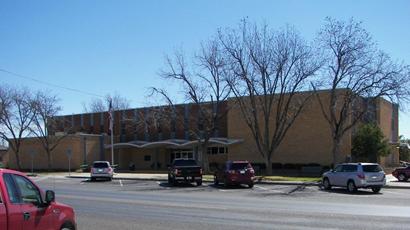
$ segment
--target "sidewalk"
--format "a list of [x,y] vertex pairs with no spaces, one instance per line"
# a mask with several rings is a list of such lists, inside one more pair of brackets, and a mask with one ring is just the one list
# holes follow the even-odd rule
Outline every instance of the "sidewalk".
[[[115,173],[113,180],[139,180],[162,181],[167,181],[167,174],[161,173],[162,174],[139,173]],[[289,185],[295,185],[314,186],[318,186],[321,184],[318,182],[313,182],[291,181],[277,181],[259,180],[255,183],[262,184],[266,184]],[[410,182],[398,182],[398,180],[390,174],[386,175],[387,181],[385,188],[410,189]],[[44,175],[45,176],[52,176],[50,175],[72,178],[78,178],[87,179],[90,177],[90,173],[80,173],[74,172],[69,175],[69,173],[64,172],[62,173],[49,173],[39,174],[40,176]],[[213,175],[203,175],[203,182],[213,182]]]

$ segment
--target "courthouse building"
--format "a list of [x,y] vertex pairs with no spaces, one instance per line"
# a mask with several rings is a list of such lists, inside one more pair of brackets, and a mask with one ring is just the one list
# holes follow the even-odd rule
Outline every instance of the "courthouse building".
[[[165,170],[170,162],[175,158],[198,159],[197,145],[199,140],[189,131],[196,126],[194,119],[198,114],[198,108],[193,104],[181,104],[175,106],[174,112],[164,120],[157,122],[151,119],[158,114],[164,113],[166,107],[152,107],[129,109],[114,112],[113,138],[114,142],[114,160],[120,169],[128,170],[131,165],[135,165],[135,170]],[[89,164],[95,160],[106,160],[111,161],[111,149],[109,123],[109,114],[105,112],[59,116],[58,119],[65,122],[54,130],[49,131],[57,136],[67,135],[53,152],[53,168],[64,170],[68,168],[68,161],[69,157],[73,170],[84,164]],[[322,113],[317,97],[310,97],[304,109],[292,126],[276,151],[272,159],[273,165],[293,164],[297,165],[310,164],[319,164],[323,166],[330,166],[333,160],[331,130]],[[209,147],[206,154],[211,164],[220,164],[227,160],[248,160],[257,165],[263,165],[264,161],[258,152],[253,138],[249,129],[243,120],[240,109],[235,105],[235,99],[229,99],[220,105],[219,111],[229,111],[217,121],[218,128],[209,140]],[[390,155],[379,159],[380,163],[385,166],[396,165],[399,161],[398,150],[396,146],[398,142],[398,106],[383,99],[379,99],[371,105],[365,122],[373,122],[379,126],[392,146]],[[26,138],[23,143],[21,153],[22,167],[26,169],[31,168],[31,160],[34,160],[34,168],[43,169],[47,168],[47,157],[38,140],[34,138]],[[342,162],[349,158],[355,129],[351,129],[343,138],[341,145],[341,153],[337,158],[337,162]],[[8,165],[11,169],[16,167],[14,155],[9,149],[8,158]],[[319,91],[318,96],[325,101],[330,96],[330,91]],[[308,92],[302,92],[298,95],[302,97]]]

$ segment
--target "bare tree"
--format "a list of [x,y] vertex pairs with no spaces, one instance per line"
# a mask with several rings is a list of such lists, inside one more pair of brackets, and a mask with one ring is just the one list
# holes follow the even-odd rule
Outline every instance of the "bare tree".
[[339,163],[337,157],[340,153],[341,142],[344,135],[356,125],[364,116],[368,110],[368,105],[383,97],[394,103],[398,103],[402,100],[408,98],[410,76],[409,66],[393,62],[388,55],[379,50],[369,34],[363,27],[361,23],[356,22],[352,19],[348,21],[339,21],[327,18],[325,25],[319,34],[317,43],[322,51],[325,63],[322,73],[323,79],[323,87],[330,88],[330,96],[327,100],[318,97],[323,115],[331,128],[333,143],[332,154],[333,152],[333,163]]
[[[222,54],[222,48],[216,40],[203,44],[198,55],[194,56],[192,63],[186,63],[184,56],[180,53],[176,52],[174,58],[167,57],[166,62],[169,69],[161,71],[161,75],[164,79],[177,81],[182,85],[182,89],[188,102],[191,103],[192,108],[197,112],[197,116],[191,116],[190,118],[196,126],[190,126],[189,131],[191,136],[198,141],[198,159],[205,171],[209,171],[209,163],[206,154],[210,138],[214,136],[218,130],[218,122],[227,114],[228,108],[222,109],[222,103],[226,100],[230,93],[230,89],[225,80],[225,61]],[[163,96],[171,107],[171,111],[175,112],[174,108],[174,104],[168,94],[162,89],[153,88],[153,91]],[[189,72],[188,68],[192,69]]]
[[34,118],[35,112],[34,114],[33,108],[32,97],[30,93],[27,89],[21,89],[10,88],[6,86],[0,86],[0,100],[2,109],[2,113],[0,115],[0,137],[8,142],[9,148],[11,148],[15,155],[16,159],[16,163],[19,170],[21,170],[20,151],[21,145],[23,140],[26,136],[30,134],[30,126]]
[[61,108],[58,104],[59,100],[56,95],[50,95],[47,93],[41,91],[36,93],[33,104],[34,108],[35,114],[33,121],[33,125],[30,129],[40,142],[43,148],[47,155],[48,165],[48,170],[51,170],[53,161],[52,152],[58,145],[67,135],[66,133],[61,135],[56,136],[54,132],[57,128],[63,121],[59,118],[56,117],[61,110]]
[[224,32],[219,31],[219,38],[224,48],[224,56],[229,65],[227,69],[228,75],[228,82],[235,96],[236,102],[255,142],[258,151],[265,161],[267,174],[272,174],[272,157],[288,131],[305,106],[309,96],[299,96],[298,92],[307,88],[310,78],[314,76],[320,66],[316,60],[311,48],[299,35],[293,28],[289,27],[276,31],[270,30],[266,24],[259,27],[255,25],[250,25],[244,20],[239,30],[231,29]]
[[84,103],[83,104],[83,108],[84,112],[88,112],[92,113],[99,112],[104,112],[109,110],[109,103],[111,99],[112,101],[112,106],[114,111],[128,109],[130,106],[130,101],[126,98],[122,96],[117,93],[113,95],[108,94],[104,97],[106,98],[96,98],[91,101],[88,105]]

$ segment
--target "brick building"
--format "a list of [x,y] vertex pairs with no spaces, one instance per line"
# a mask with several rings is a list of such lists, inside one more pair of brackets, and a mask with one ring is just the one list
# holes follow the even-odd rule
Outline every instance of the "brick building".
[[[197,128],[196,119],[198,115],[198,108],[192,104],[181,104],[176,106],[172,112],[166,111],[168,107],[151,107],[114,111],[114,158],[120,169],[128,169],[130,164],[134,164],[137,170],[165,170],[168,164],[175,158],[198,158],[197,139],[190,130]],[[55,135],[64,135],[70,133],[53,152],[53,165],[55,169],[66,169],[68,157],[67,152],[68,148],[72,152],[71,161],[72,168],[78,168],[83,164],[89,164],[95,160],[106,160],[111,161],[108,112],[69,115],[58,117],[63,123],[53,131]],[[312,97],[289,131],[272,158],[274,164],[303,164],[314,163],[328,167],[332,162],[332,141],[330,128],[321,111],[319,102],[316,97]],[[218,120],[218,127],[210,139],[207,154],[209,162],[220,164],[227,160],[249,160],[255,164],[263,164],[263,159],[257,151],[250,131],[241,117],[241,113],[234,100],[230,99],[220,104],[219,111],[229,111]],[[383,99],[379,99],[371,105],[364,122],[374,122],[381,128],[385,136],[392,145],[392,154],[379,160],[385,166],[394,165],[399,162],[398,151],[394,146],[398,141],[398,106]],[[29,152],[35,149],[35,168],[43,169],[47,167],[46,155],[35,138],[27,138],[24,143],[22,149],[22,167],[28,169],[31,157]],[[352,129],[342,140],[342,150],[336,161],[342,162],[350,156],[352,137],[356,129]],[[9,153],[8,167],[15,168],[15,162],[13,154]],[[318,96],[324,99],[329,96],[329,91],[321,91]],[[167,118],[163,116],[160,120],[155,120],[156,114],[168,114]],[[210,110],[214,109],[209,103]],[[304,93],[299,93],[302,98]]]

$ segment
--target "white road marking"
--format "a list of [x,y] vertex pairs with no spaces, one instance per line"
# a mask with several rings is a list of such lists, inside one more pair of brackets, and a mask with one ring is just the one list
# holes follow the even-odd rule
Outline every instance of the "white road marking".
[[42,177],[39,177],[33,180],[33,181],[37,182],[42,181],[49,178],[51,176],[46,176]]
[[156,181],[157,184],[161,184],[161,182],[160,181]]
[[264,187],[258,186],[253,186],[256,188],[263,190],[269,190],[269,189]]
[[121,178],[119,181],[121,187],[123,187],[123,184]]

